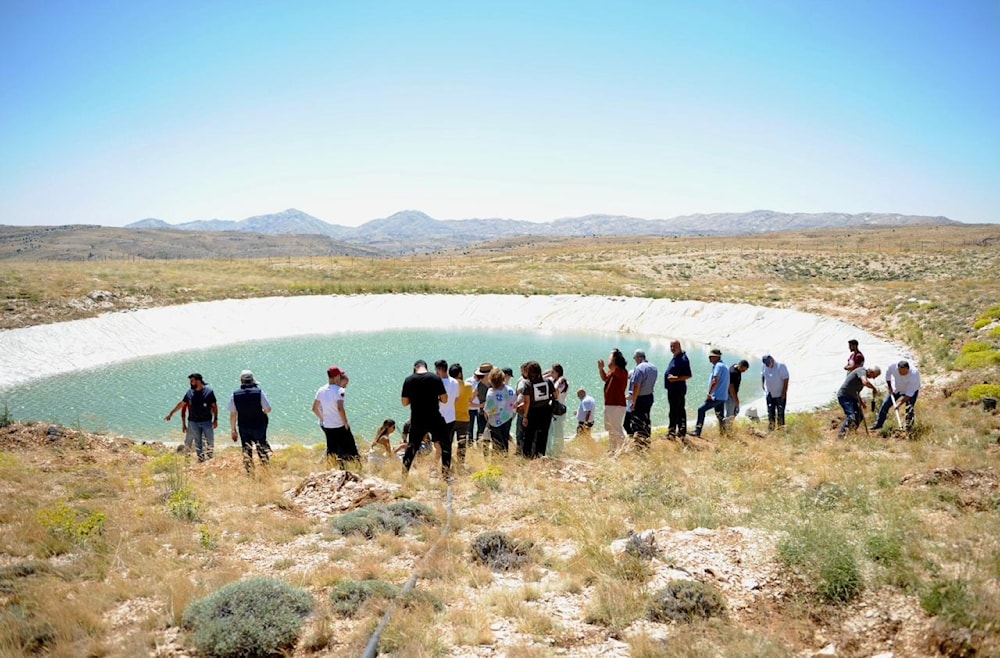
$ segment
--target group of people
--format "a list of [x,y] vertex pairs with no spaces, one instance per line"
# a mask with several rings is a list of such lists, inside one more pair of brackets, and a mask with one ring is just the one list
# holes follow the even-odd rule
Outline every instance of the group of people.
[[[260,389],[251,370],[243,370],[240,375],[240,387],[231,394],[228,405],[232,442],[241,441],[244,465],[249,473],[253,467],[253,452],[255,448],[259,459],[265,466],[268,462],[272,451],[267,439],[268,418],[272,408],[266,394]],[[201,373],[193,373],[188,376],[190,386],[181,399],[164,419],[170,421],[175,413],[180,412],[183,431],[185,435],[185,454],[195,452],[200,463],[214,457],[214,430],[218,428],[219,408],[213,388],[207,385]]]
[[[915,420],[915,406],[921,385],[919,371],[906,360],[902,360],[889,366],[885,373],[887,393],[878,413],[875,423],[869,428],[865,425],[868,431],[880,431],[886,423],[890,411],[894,411],[899,428],[905,431],[911,429]],[[865,356],[860,352],[858,341],[851,339],[848,344],[850,354],[844,368],[847,373],[845,380],[837,393],[838,402],[845,413],[845,417],[838,432],[838,438],[844,438],[849,431],[865,424],[861,394],[865,387],[871,389],[873,398],[873,412],[878,391],[874,382],[882,373],[880,366],[865,367]],[[905,405],[905,424],[899,414],[899,409]]]
[[[627,361],[619,349],[611,351],[607,364],[603,359],[598,361],[599,376],[604,383],[604,424],[609,437],[609,450],[613,453],[629,448],[640,450],[648,449],[651,432],[651,412],[654,402],[654,392],[659,380],[658,368],[648,360],[644,350],[638,348],[633,355],[635,366],[631,373],[627,370]],[[672,340],[670,344],[671,358],[663,377],[669,411],[668,438],[685,441],[687,436],[700,437],[709,411],[716,415],[721,432],[725,433],[740,410],[739,393],[742,383],[742,376],[749,368],[749,361],[742,360],[730,367],[723,363],[721,350],[712,348],[708,356],[712,369],[704,402],[697,409],[697,421],[693,431],[688,433],[686,404],[687,382],[693,377],[690,361],[679,340]],[[763,387],[767,394],[770,427],[783,426],[785,400],[788,384],[788,369],[768,355],[764,357]]]
[[[488,450],[506,455],[514,444],[516,454],[531,459],[562,451],[569,384],[559,363],[544,370],[537,360],[522,363],[519,380],[512,386],[513,370],[484,362],[466,379],[461,365],[438,359],[432,372],[424,360],[417,360],[401,388],[401,405],[410,409],[410,419],[403,427],[403,443],[394,449],[390,441],[397,424],[388,418],[378,430],[369,452],[369,458],[401,455],[404,476],[422,451],[433,451],[440,460],[442,475],[450,478],[453,444],[462,463],[470,446],[479,442]],[[660,373],[641,348],[632,353],[635,365],[630,373],[623,352],[614,348],[607,361],[599,359],[596,366],[604,389],[604,423],[611,453],[649,448],[652,425],[650,417]],[[708,358],[712,368],[704,401],[697,407],[695,428],[688,433],[686,404],[687,384],[693,375],[690,362],[678,339],[670,342],[671,358],[663,377],[669,411],[667,438],[685,440],[687,436],[701,437],[708,413],[715,414],[721,434],[725,435],[740,412],[740,388],[749,364],[745,359],[727,367],[718,348],[709,349]],[[241,441],[245,469],[253,471],[255,449],[261,463],[266,465],[272,452],[266,436],[271,405],[250,370],[240,373],[240,388],[231,394],[228,405],[232,442]],[[342,468],[361,459],[348,417],[345,403],[348,374],[336,364],[326,369],[327,383],[319,388],[311,406],[325,437],[327,458]],[[183,399],[165,416],[168,421],[180,411],[186,452],[194,452],[200,462],[212,458],[219,413],[216,395],[200,373],[191,373]],[[866,368],[856,340],[850,340],[845,380],[836,396],[845,413],[839,436],[864,422],[861,392],[866,386],[877,393],[874,380],[882,374],[878,366]],[[889,366],[885,375],[888,393],[871,430],[881,430],[891,411],[906,407],[906,427],[912,426],[920,382],[919,372],[905,360]],[[765,394],[769,430],[784,428],[789,378],[788,368],[768,353],[762,357],[761,388]],[[597,401],[582,388],[577,389],[577,436],[589,435],[594,423]],[[756,420],[756,409],[746,414]]]

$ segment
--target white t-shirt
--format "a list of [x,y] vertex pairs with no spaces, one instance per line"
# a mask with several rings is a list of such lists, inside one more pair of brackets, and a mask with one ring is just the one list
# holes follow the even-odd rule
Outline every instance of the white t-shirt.
[[589,414],[590,422],[594,422],[594,412],[596,409],[596,403],[594,398],[590,395],[586,395],[581,401],[577,413],[577,418],[578,422],[586,422]]
[[328,384],[319,388],[314,399],[320,402],[323,419],[321,424],[326,428],[339,428],[344,427],[344,422],[339,410],[338,403],[344,401],[345,397],[345,390],[338,385],[332,384]]
[[786,366],[782,363],[775,362],[772,367],[763,366],[764,389],[773,397],[781,397],[784,391],[784,382],[789,379],[789,374]]
[[458,398],[460,385],[456,379],[449,376],[441,379],[447,395],[447,402],[439,402],[439,408],[441,415],[446,423],[451,423],[456,421],[456,415],[455,404]]
[[895,393],[911,397],[920,390],[920,377],[919,373],[915,367],[911,364],[908,372],[905,376],[899,373],[898,364],[893,363],[889,366],[885,374],[886,381],[891,383],[892,388]]

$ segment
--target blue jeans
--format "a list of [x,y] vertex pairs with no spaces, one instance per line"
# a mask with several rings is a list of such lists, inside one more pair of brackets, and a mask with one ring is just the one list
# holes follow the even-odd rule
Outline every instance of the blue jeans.
[[469,423],[468,442],[473,443],[488,431],[485,415],[482,409],[469,409]]
[[697,420],[694,434],[700,436],[707,411],[714,410],[718,420],[720,433],[726,433],[726,428],[724,424],[725,400],[720,401],[714,400],[707,400],[697,409]]
[[189,419],[185,443],[188,450],[193,443],[199,463],[211,458],[214,456],[214,438],[213,421],[190,421]]
[[[887,395],[880,409],[873,429],[881,429],[885,422],[891,408],[902,396],[898,392],[890,395]],[[905,428],[900,429],[907,429],[913,426],[915,418],[915,412],[914,408],[919,392],[918,390],[906,403]]]
[[856,398],[844,395],[840,395],[837,400],[844,411],[846,416],[838,432],[838,438],[843,438],[849,429],[853,429],[857,427],[860,422],[863,422],[863,418],[860,401]]

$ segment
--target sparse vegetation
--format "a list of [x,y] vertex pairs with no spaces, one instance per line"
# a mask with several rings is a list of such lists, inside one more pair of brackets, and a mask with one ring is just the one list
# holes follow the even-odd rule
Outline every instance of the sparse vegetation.
[[193,631],[194,643],[204,655],[221,658],[258,656],[263,657],[274,655],[294,646],[304,621],[313,609],[314,601],[310,593],[276,580],[265,578],[254,578],[227,586],[207,597],[194,602],[186,610],[183,621],[184,627]]
[[668,583],[664,588],[653,595],[649,614],[650,620],[659,621],[690,622],[698,618],[707,618],[723,616],[727,610],[724,601],[717,589],[700,581],[686,580],[675,580]]
[[[343,595],[353,614],[341,618],[334,591],[366,580],[400,584],[417,570],[416,596],[397,607],[379,650],[400,656],[439,655],[485,645],[511,656],[592,653],[613,635],[637,656],[782,656],[814,654],[829,643],[846,655],[1000,654],[1000,603],[995,594],[1000,548],[1000,477],[996,472],[1000,417],[973,403],[1000,385],[1000,365],[993,362],[1000,270],[996,226],[958,230],[914,229],[904,251],[889,229],[730,239],[580,240],[375,262],[343,257],[199,261],[197,282],[190,281],[190,262],[0,263],[0,293],[9,307],[0,324],[11,327],[96,314],[78,301],[95,289],[109,290],[115,308],[274,294],[382,292],[592,292],[749,303],[831,314],[910,348],[925,380],[918,407],[920,433],[908,438],[887,434],[835,442],[829,428],[838,411],[795,414],[782,434],[761,435],[759,426],[737,423],[731,438],[693,450],[659,436],[646,454],[608,459],[602,442],[570,441],[561,458],[523,462],[469,451],[469,475],[456,478],[453,534],[427,556],[439,533],[444,484],[415,469],[406,488],[363,514],[306,513],[285,495],[318,467],[323,451],[297,445],[276,451],[269,471],[246,478],[237,449],[221,447],[212,463],[198,464],[157,446],[129,446],[64,428],[53,442],[44,428],[11,421],[0,428],[0,483],[13,491],[0,504],[0,655],[147,655],[151,647],[191,654],[195,629],[181,628],[185,611],[244,576],[280,575],[318,601],[315,615],[297,616],[298,654],[360,655],[386,598]],[[730,614],[681,624],[649,620],[669,568],[715,587]],[[609,548],[631,529],[639,536],[616,555]],[[959,374],[947,370],[966,355],[976,355]],[[715,559],[698,562],[701,551],[716,549]],[[515,568],[493,570],[492,557]],[[719,571],[724,555],[740,558]]]

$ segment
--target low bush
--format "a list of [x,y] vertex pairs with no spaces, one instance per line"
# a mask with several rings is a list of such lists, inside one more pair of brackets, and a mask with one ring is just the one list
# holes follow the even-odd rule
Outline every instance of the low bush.
[[642,534],[629,531],[627,543],[624,550],[625,554],[644,560],[651,560],[659,556],[660,550],[656,544],[655,535],[651,533],[644,537]]
[[395,598],[400,591],[397,587],[389,583],[378,580],[362,580],[360,581],[346,581],[338,584],[330,592],[330,598],[334,612],[343,617],[353,617],[366,602],[376,599],[383,599],[390,600]]
[[522,541],[514,540],[502,532],[486,532],[477,536],[471,546],[472,557],[474,561],[496,570],[509,570],[517,568],[525,564],[529,561],[533,543],[529,541]]
[[79,544],[103,533],[106,517],[103,512],[93,512],[75,509],[64,502],[60,502],[54,505],[40,509],[36,514],[36,521],[56,539],[69,544]]
[[344,535],[359,534],[370,539],[387,530],[398,536],[409,526],[424,523],[432,523],[437,521],[436,517],[427,505],[412,501],[402,501],[385,506],[381,505],[372,505],[346,513],[334,518],[332,524],[334,529]]
[[478,488],[486,490],[496,491],[500,489],[502,475],[502,471],[498,466],[490,464],[485,468],[472,474],[471,478],[473,482]]
[[724,616],[726,612],[726,605],[721,595],[716,588],[708,584],[691,580],[672,580],[661,590],[653,595],[653,599],[650,605],[649,617],[652,621],[663,622],[671,621],[680,622],[690,622],[698,618],[707,618]]
[[984,398],[996,398],[1000,399],[1000,385],[996,384],[988,384],[984,383],[971,386],[968,390],[967,396],[968,400],[975,402],[981,401]]
[[202,654],[218,658],[270,656],[288,652],[295,644],[304,621],[313,610],[314,599],[308,592],[274,579],[259,577],[231,584],[188,606],[183,617],[183,627],[194,632],[194,643]]

